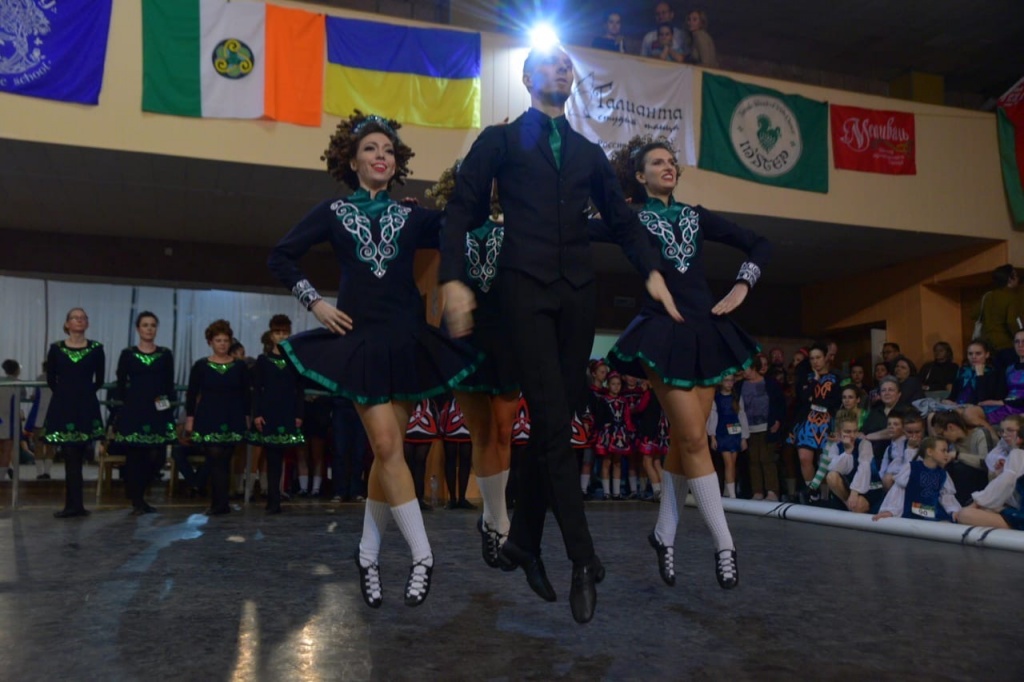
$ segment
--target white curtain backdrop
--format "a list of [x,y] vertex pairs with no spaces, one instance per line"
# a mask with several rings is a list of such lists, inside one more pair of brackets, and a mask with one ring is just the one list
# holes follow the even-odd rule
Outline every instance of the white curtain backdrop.
[[42,371],[41,365],[47,353],[46,334],[46,289],[44,280],[0,276],[0,342],[0,360],[13,359],[22,365],[21,380],[36,379]]
[[215,319],[226,319],[250,356],[255,357],[262,352],[260,338],[274,314],[282,313],[291,317],[294,334],[318,326],[316,319],[290,296],[219,290],[197,290],[142,286],[98,284],[0,276],[0,360],[11,358],[22,364],[22,379],[37,379],[50,342],[67,338],[62,329],[68,309],[81,306],[89,316],[88,338],[104,343],[107,360],[105,380],[114,381],[117,360],[122,349],[137,342],[134,321],[137,314],[145,310],[155,313],[160,321],[157,343],[171,348],[175,356],[177,382],[186,383],[191,364],[210,353],[203,334],[206,328]]

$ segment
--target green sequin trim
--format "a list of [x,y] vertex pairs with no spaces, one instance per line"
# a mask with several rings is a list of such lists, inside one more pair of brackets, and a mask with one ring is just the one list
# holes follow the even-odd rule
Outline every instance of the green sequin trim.
[[153,427],[147,424],[142,426],[141,432],[125,434],[116,431],[111,440],[112,442],[128,444],[129,445],[159,445],[177,441],[177,435],[175,427],[173,423],[167,423],[166,428],[164,433],[153,433]]
[[281,432],[269,435],[257,432],[250,432],[248,439],[251,443],[258,445],[281,446],[286,446],[301,445],[305,443],[305,438],[301,432],[294,432],[290,433],[283,431]]
[[150,366],[164,354],[162,352],[156,351],[152,354],[146,354],[139,351],[133,351],[133,355],[145,366]]
[[208,366],[223,375],[233,367],[235,363],[218,363],[208,360],[207,362]]
[[731,367],[713,378],[694,381],[666,378],[662,369],[652,360],[640,352],[632,356],[626,356],[614,345],[608,352],[608,356],[613,356],[623,362],[632,362],[638,360],[656,371],[661,378],[662,382],[667,385],[688,390],[697,387],[710,387],[719,384],[724,377],[747,369],[753,364],[756,354],[761,352],[761,347],[758,345],[749,358],[739,367]]
[[521,390],[518,385],[511,385],[505,388],[501,388],[486,384],[471,385],[459,383],[451,387],[453,391],[459,391],[467,393],[483,393],[495,396],[509,393]]
[[64,429],[49,432],[45,435],[44,439],[49,443],[59,444],[64,443],[82,443],[102,438],[105,432],[102,422],[94,419],[91,431],[82,431],[77,429],[75,423],[70,423],[66,424]]
[[225,444],[240,443],[245,441],[245,435],[240,433],[228,432],[208,434],[201,434],[195,431],[192,435],[192,442],[196,444]]
[[288,340],[284,340],[280,345],[299,374],[323,386],[335,397],[343,397],[363,405],[370,405],[381,404],[393,401],[408,401],[413,402],[445,394],[474,372],[484,360],[484,353],[478,353],[475,361],[466,368],[440,386],[433,387],[421,393],[409,394],[396,394],[385,396],[365,396],[340,388],[337,383],[313,370],[305,368],[294,352]]
[[102,346],[101,342],[93,341],[83,348],[77,349],[68,348],[65,344],[61,343],[59,347],[62,352],[67,356],[72,363],[78,363],[96,348]]
[[287,361],[283,358],[277,358],[267,357],[277,368],[281,370],[285,369],[287,365]]

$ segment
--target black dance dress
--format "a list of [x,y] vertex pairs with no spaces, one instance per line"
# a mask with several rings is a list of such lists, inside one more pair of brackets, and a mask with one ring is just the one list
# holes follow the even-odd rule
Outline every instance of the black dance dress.
[[471,335],[463,339],[475,349],[483,353],[483,359],[476,370],[457,385],[456,390],[498,395],[518,390],[518,385],[508,361],[508,350],[503,348],[507,343],[508,336],[500,313],[497,292],[494,286],[498,270],[498,259],[504,237],[504,226],[488,219],[483,226],[466,234],[466,271],[462,281],[472,289],[476,300],[476,307],[473,312],[474,326]]
[[250,378],[246,363],[240,359],[227,363],[217,363],[204,358],[195,363],[191,369],[186,397],[186,415],[194,418],[193,425],[192,442],[197,445],[229,445],[245,442],[247,429],[246,420],[249,400]]
[[174,381],[174,367],[172,351],[163,347],[158,347],[151,353],[144,353],[136,347],[128,347],[121,352],[116,372],[117,384],[114,397],[121,402],[114,421],[115,433],[111,441],[129,446],[149,448],[176,442],[174,411],[171,405],[177,397]]
[[703,254],[705,240],[724,243],[746,252],[748,260],[741,266],[737,279],[753,286],[770,256],[771,246],[767,240],[699,206],[695,207],[672,200],[668,205],[655,198],[649,198],[639,216],[652,241],[659,249],[662,259],[661,271],[684,322],[678,324],[668,316],[662,305],[647,297],[643,308],[608,353],[608,361],[613,368],[624,374],[644,377],[646,368],[653,368],[667,385],[686,389],[719,384],[723,376],[748,368],[759,349],[758,344],[728,317],[710,314],[715,302],[706,278]]
[[63,342],[52,343],[47,358],[47,383],[52,391],[52,396],[45,420],[45,441],[56,444],[85,443],[104,436],[104,428],[96,392],[102,387],[105,364],[105,355],[102,344],[96,341],[87,341],[85,348],[70,348]]
[[250,443],[272,447],[288,447],[303,444],[305,440],[301,429],[296,426],[296,419],[303,419],[305,401],[300,379],[289,367],[286,359],[282,355],[264,354],[258,357],[252,369],[253,418],[262,417],[264,422],[262,431],[257,431],[254,425],[250,435]]
[[315,293],[297,262],[313,246],[327,241],[333,249],[341,271],[337,307],[351,317],[354,329],[341,336],[323,328],[301,333],[282,342],[281,347],[297,372],[335,394],[365,405],[380,404],[393,400],[414,401],[445,393],[474,371],[480,355],[462,341],[451,339],[425,321],[424,302],[414,279],[414,255],[417,248],[437,248],[442,213],[419,208],[402,206],[380,191],[373,199],[366,190],[360,190],[347,198],[327,201],[316,207],[275,246],[267,263],[275,276],[306,304],[311,306],[310,292]]

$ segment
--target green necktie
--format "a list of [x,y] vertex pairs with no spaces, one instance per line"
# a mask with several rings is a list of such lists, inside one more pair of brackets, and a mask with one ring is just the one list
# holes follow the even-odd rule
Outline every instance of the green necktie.
[[554,159],[556,164],[556,168],[560,169],[561,159],[561,145],[562,139],[555,119],[550,119],[551,130],[549,136],[549,142]]

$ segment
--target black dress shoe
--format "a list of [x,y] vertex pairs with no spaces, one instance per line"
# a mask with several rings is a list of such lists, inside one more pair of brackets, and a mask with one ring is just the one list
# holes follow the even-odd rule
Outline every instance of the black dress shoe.
[[737,553],[735,549],[726,549],[715,553],[715,563],[716,575],[718,582],[722,589],[732,589],[738,586],[739,580],[737,557]]
[[580,564],[574,564],[572,575],[572,582],[570,594],[570,605],[573,617],[577,623],[584,624],[590,621],[593,617],[597,602],[596,584],[603,580],[605,572],[599,560],[595,557],[591,562]]
[[674,559],[674,548],[661,543],[657,538],[654,532],[651,532],[648,537],[649,544],[656,550],[659,573],[663,581],[670,586],[675,586]]
[[65,518],[86,517],[91,513],[85,509],[63,509],[53,514],[54,518]]
[[461,499],[457,504],[457,508],[461,509],[472,510],[477,509],[477,506],[465,499]]
[[450,499],[444,506],[444,510],[453,510],[458,509],[458,503],[454,499]]
[[[512,570],[516,567],[521,567],[525,573],[528,585],[536,594],[546,601],[551,602],[557,601],[557,595],[547,577],[544,565],[540,557],[519,548],[506,541],[499,552],[503,570]],[[509,565],[513,568],[505,568]]]
[[216,507],[210,507],[203,513],[207,516],[216,516],[229,514],[231,510],[229,505],[222,506]]
[[481,536],[482,546],[482,555],[483,559],[488,566],[494,568],[502,568],[502,562],[500,561],[499,554],[502,543],[502,535],[485,524],[482,516],[478,518],[477,528]]
[[360,576],[360,590],[365,603],[371,608],[380,608],[383,599],[382,586],[380,578],[380,571],[379,564],[376,562],[367,567],[362,566],[359,555],[358,548],[355,554],[355,560]]
[[426,599],[429,593],[432,575],[433,564],[429,565],[422,562],[416,562],[411,567],[405,590],[405,594],[404,601],[407,606],[414,607],[421,605]]

